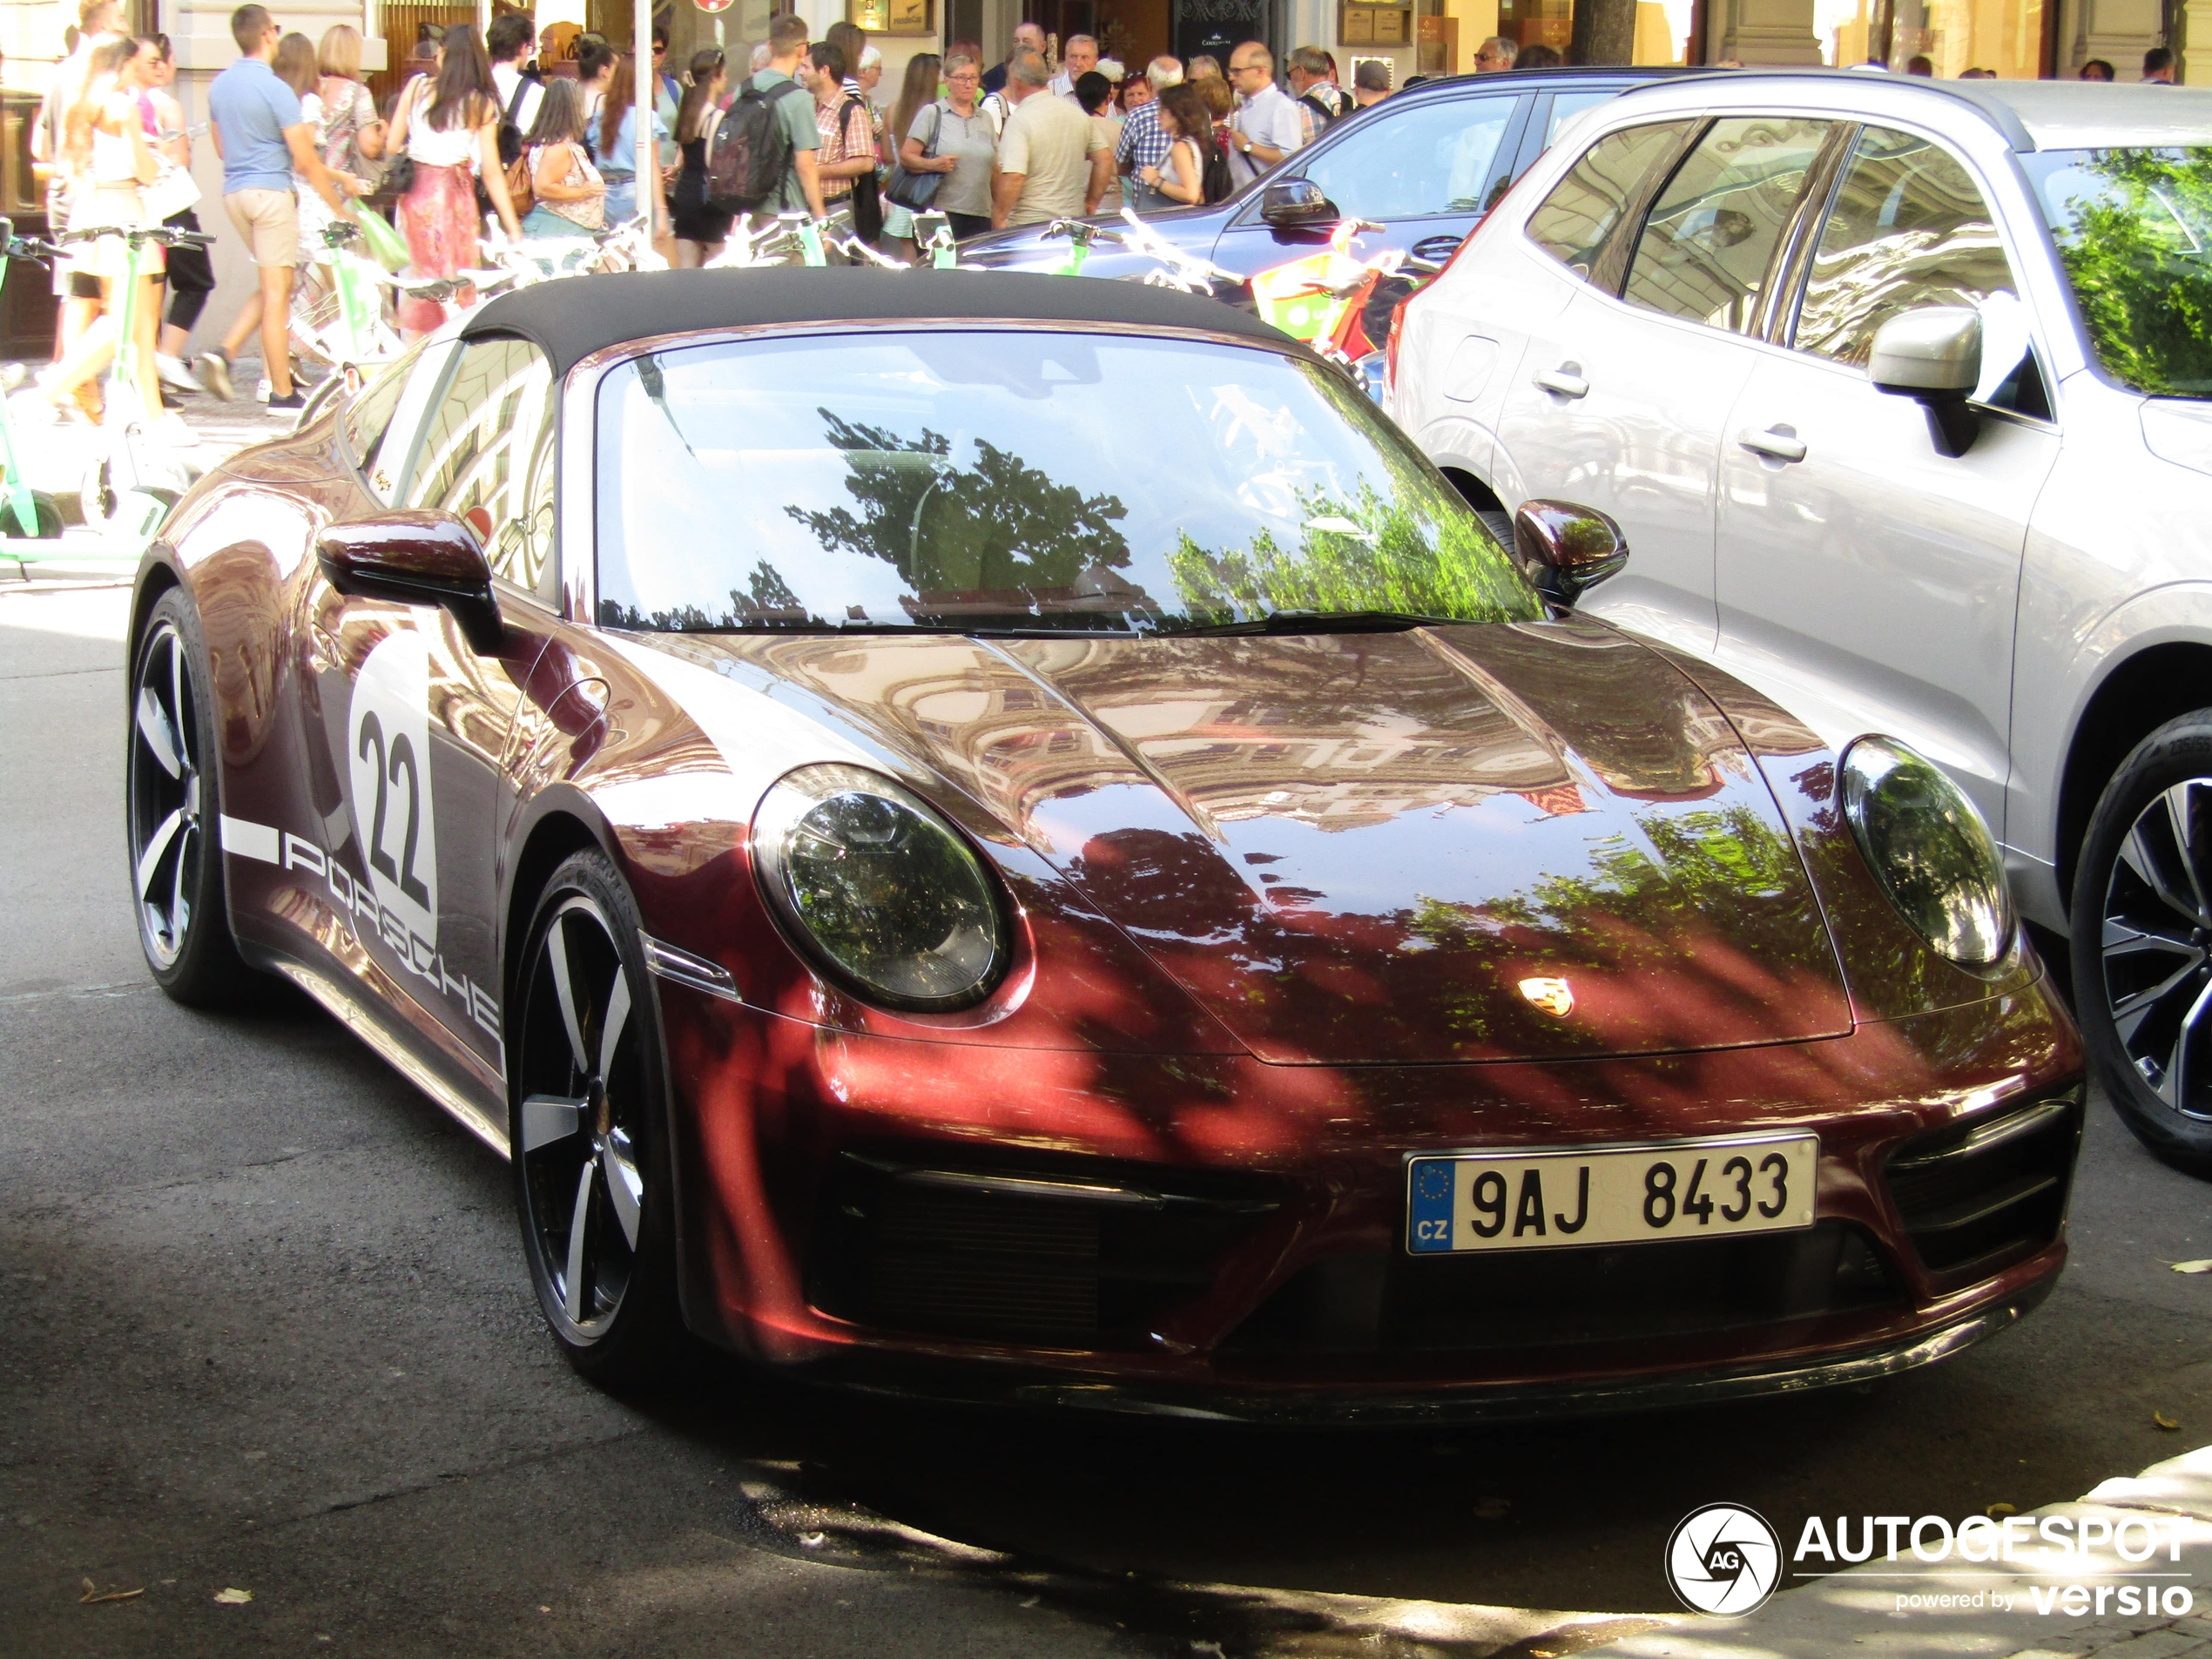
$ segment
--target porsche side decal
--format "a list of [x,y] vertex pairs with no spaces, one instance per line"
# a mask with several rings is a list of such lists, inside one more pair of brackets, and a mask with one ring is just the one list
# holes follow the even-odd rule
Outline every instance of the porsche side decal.
[[427,644],[418,629],[395,629],[369,652],[353,687],[348,723],[349,793],[357,844],[363,851],[374,894],[382,910],[401,917],[409,933],[435,949],[438,935],[436,825],[428,725],[430,667]]
[[225,815],[221,820],[224,849],[231,854],[276,864],[286,873],[302,869],[322,882],[356,943],[365,950],[371,939],[380,941],[398,966],[459,1006],[460,1011],[496,1040],[500,1036],[500,1009],[490,992],[448,968],[432,941],[413,928],[406,914],[383,902],[372,881],[354,877],[334,855],[293,833]]

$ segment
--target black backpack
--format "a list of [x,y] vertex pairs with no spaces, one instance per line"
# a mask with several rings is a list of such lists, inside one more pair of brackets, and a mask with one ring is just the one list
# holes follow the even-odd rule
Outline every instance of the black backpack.
[[792,162],[792,146],[774,107],[783,98],[802,90],[788,78],[761,91],[748,82],[715,130],[708,152],[705,191],[708,205],[717,211],[735,214],[759,212],[778,194]]
[[498,156],[503,168],[511,168],[523,157],[525,136],[518,125],[517,112],[528,92],[534,84],[541,84],[526,76],[519,77],[516,91],[502,116],[497,131]]
[[1202,200],[1209,206],[1226,199],[1236,188],[1225,151],[1218,143],[1206,145],[1201,170]]

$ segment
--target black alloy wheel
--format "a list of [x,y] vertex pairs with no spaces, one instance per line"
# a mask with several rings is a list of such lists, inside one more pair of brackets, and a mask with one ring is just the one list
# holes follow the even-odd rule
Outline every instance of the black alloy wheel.
[[173,999],[191,1006],[217,1006],[233,1001],[253,978],[238,954],[230,928],[219,833],[218,772],[213,764],[213,721],[203,674],[196,618],[185,594],[173,588],[158,601],[134,651],[126,765],[126,818],[133,900],[143,951],[157,983]]
[[2092,819],[2077,873],[2071,930],[2077,1008],[2093,1066],[2128,1126],[2155,1153],[2197,1174],[2212,1175],[2212,711],[2184,716],[2158,729],[2127,758],[2108,785]]
[[666,1103],[657,1025],[641,953],[635,903],[604,855],[590,851],[570,857],[555,873],[539,902],[522,973],[510,1055],[511,1143],[525,1247],[543,1312],[571,1363],[591,1379],[612,1386],[637,1381],[666,1359],[678,1333]]

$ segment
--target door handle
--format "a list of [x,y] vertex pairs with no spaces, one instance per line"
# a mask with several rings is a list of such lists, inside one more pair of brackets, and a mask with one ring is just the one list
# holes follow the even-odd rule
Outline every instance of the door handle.
[[1777,424],[1764,430],[1748,430],[1739,435],[1738,442],[1744,448],[1760,455],[1786,462],[1803,462],[1808,452],[1806,444],[1797,436],[1793,428],[1784,424]]
[[1440,263],[1448,260],[1455,253],[1464,239],[1457,236],[1440,235],[1426,239],[1413,245],[1410,252],[1415,258],[1426,261]]
[[1588,395],[1589,388],[1578,363],[1568,362],[1553,370],[1540,371],[1532,376],[1533,384],[1542,389],[1571,399],[1579,399]]

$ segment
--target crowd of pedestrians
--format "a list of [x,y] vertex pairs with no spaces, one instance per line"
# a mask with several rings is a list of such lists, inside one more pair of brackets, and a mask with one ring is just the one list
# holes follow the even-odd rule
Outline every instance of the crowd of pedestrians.
[[[1266,46],[1248,41],[1218,61],[1160,57],[1130,75],[1080,34],[1059,51],[1035,24],[1021,24],[1004,58],[987,67],[973,42],[914,57],[888,105],[879,100],[883,60],[857,27],[838,23],[816,42],[801,18],[779,15],[740,75],[718,49],[698,52],[677,73],[657,32],[650,79],[652,167],[638,175],[637,65],[603,40],[557,24],[537,35],[522,13],[422,34],[409,56],[410,74],[381,109],[361,78],[359,31],[334,25],[318,41],[283,30],[263,5],[246,3],[230,17],[239,57],[209,84],[206,136],[222,161],[222,209],[256,277],[218,341],[191,360],[187,345],[215,284],[208,259],[197,249],[139,250],[141,402],[150,413],[174,408],[177,392],[235,397],[234,367],[257,335],[270,409],[299,409],[292,325],[295,292],[327,290],[331,225],[388,204],[414,276],[451,278],[477,267],[488,224],[518,239],[583,236],[644,214],[676,265],[698,266],[724,248],[734,220],[728,179],[716,180],[713,150],[736,140],[769,171],[747,213],[848,212],[862,240],[913,257],[916,212],[942,213],[957,237],[1128,207],[1148,212],[1217,200],[1389,89],[1364,80],[1345,91],[1328,52],[1301,46],[1278,71]],[[81,0],[79,35],[40,116],[33,148],[52,165],[55,228],[199,226],[190,132],[168,87],[175,68],[165,37],[123,35],[119,0]],[[37,414],[97,421],[128,264],[119,236],[75,245],[55,280],[62,302],[54,364],[31,392]],[[395,317],[403,336],[419,337],[448,314],[442,300],[403,297]]]

